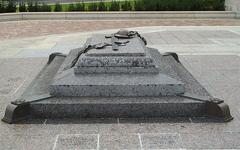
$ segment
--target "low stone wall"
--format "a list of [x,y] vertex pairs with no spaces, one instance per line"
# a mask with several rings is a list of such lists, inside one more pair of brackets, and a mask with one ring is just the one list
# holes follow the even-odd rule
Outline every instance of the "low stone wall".
[[227,18],[232,19],[237,17],[237,13],[232,11],[162,11],[152,12],[147,11],[149,12],[34,12],[16,13],[12,13],[0,14],[0,21],[7,21],[28,20],[87,20],[91,19],[96,20],[100,19],[102,20],[107,19],[105,20],[118,19],[172,19],[185,18],[185,19],[189,18],[193,19],[210,18]]

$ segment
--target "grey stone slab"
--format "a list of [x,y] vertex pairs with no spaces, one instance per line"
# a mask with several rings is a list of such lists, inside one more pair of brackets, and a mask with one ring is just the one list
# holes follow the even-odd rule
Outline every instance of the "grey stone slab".
[[99,134],[102,135],[106,134],[117,135],[123,135],[136,134],[134,135],[138,134],[141,129],[141,128],[140,124],[135,124],[129,123],[127,124],[116,123],[112,124],[100,124],[98,125],[99,129]]
[[43,150],[49,150],[53,148],[53,145],[55,141],[55,136],[49,134],[47,135],[34,135],[28,136],[24,135],[17,138],[19,139],[14,140],[14,149],[22,149],[26,150],[30,149]]
[[144,74],[142,73],[149,74],[155,74],[159,73],[159,68],[157,67],[75,67],[74,70],[75,74],[94,74],[92,73],[101,74],[121,74],[125,73],[132,74]]
[[[70,69],[63,71],[59,71],[57,75],[49,86],[50,93],[54,95],[63,96],[150,96],[169,95],[173,95],[185,92],[184,91],[184,86],[181,81],[178,81],[169,76],[164,74],[169,74],[169,71],[165,71],[172,69],[169,67],[163,67],[162,71],[163,73],[156,74],[76,74]],[[156,55],[154,60],[161,59],[160,54],[158,54],[157,50],[152,50],[151,48],[152,53]],[[173,75],[179,79],[178,75]],[[160,64],[161,64],[161,62],[157,62]],[[168,64],[167,62],[163,64]]]
[[49,92],[45,85],[49,84],[52,80],[52,79],[58,70],[62,63],[65,58],[63,57],[58,57],[54,59],[53,62],[54,65],[45,65],[43,69],[42,69],[34,80],[34,82],[32,82],[23,94],[22,97],[28,97],[34,95],[38,95],[50,93]]
[[181,139],[179,134],[175,134],[171,133],[172,134],[166,133],[168,134],[162,133],[164,134],[141,134],[141,140],[143,149],[166,149],[181,148]]
[[[166,37],[162,37],[159,33],[160,32],[153,32],[151,33],[144,33],[143,36],[147,41],[148,43],[148,45],[157,44],[167,44],[167,42]],[[163,30],[162,32],[164,32]]]
[[139,139],[138,134],[101,134],[100,137],[100,142],[99,140],[100,145],[99,149],[105,150],[106,149],[122,150],[123,149],[141,149],[141,147]]
[[[32,103],[31,106],[35,115],[45,117],[53,117],[53,116],[62,118],[67,117],[117,117],[144,117],[142,116],[149,117],[174,116],[196,116],[194,115],[200,116],[204,114],[204,104],[200,102],[190,100],[177,97],[144,97],[140,98],[134,97],[101,97],[84,97],[80,98],[70,97],[57,97],[51,99],[39,102]],[[201,85],[199,85],[187,71],[183,71],[179,73],[172,72],[166,73],[172,76],[181,77],[184,82],[188,87],[188,91],[196,94],[203,95],[208,95],[208,94]],[[173,67],[175,66],[178,71],[182,69],[181,64],[175,63],[177,64],[172,63]],[[45,85],[41,85],[42,87],[37,89],[43,89],[49,86],[46,83]],[[170,59],[170,57],[163,57],[166,59]],[[46,111],[50,109],[52,111]],[[167,68],[164,69],[167,70]],[[191,89],[194,88],[194,90]]]
[[54,150],[58,150],[75,149],[98,149],[98,135],[92,134],[59,134],[61,135],[57,136],[56,143],[54,147]]
[[65,119],[60,118],[56,118],[54,119],[48,119],[46,123],[47,124],[71,124],[69,125],[74,124],[102,124],[117,123],[117,118],[63,118]]
[[184,92],[184,86],[181,81],[176,80],[163,74],[107,74],[103,74],[84,75],[82,74],[77,76],[70,70],[69,70],[63,74],[59,75],[54,79],[53,83],[49,85],[49,90],[51,94],[61,96],[151,96],[172,95],[179,94]]
[[183,133],[209,133],[226,132],[239,132],[240,129],[238,127],[240,123],[238,118],[233,118],[235,119],[230,122],[226,123],[213,122],[212,120],[210,121],[208,120],[200,121],[193,118],[191,118],[193,123],[192,123],[185,125],[185,128],[183,128],[178,132]]
[[27,49],[23,49],[14,56],[16,58],[34,58],[32,57],[36,58],[43,57],[48,57],[51,53],[55,52],[50,48],[43,49],[39,49],[33,48],[34,49],[29,48]]
[[108,57],[110,56],[102,57],[90,57],[83,54],[80,58],[77,64],[78,67],[151,67],[155,66],[154,61],[151,57],[149,54],[147,57],[132,57],[120,56]]
[[78,47],[83,47],[84,43],[78,44],[80,43],[71,43],[67,42],[69,43],[63,43],[65,44],[59,43],[55,45],[55,46],[51,48],[53,52],[59,52],[65,54],[69,54],[70,50],[80,48]]
[[[89,56],[143,56],[145,55],[145,51],[144,44],[141,40],[140,38],[136,37],[137,38],[127,39],[118,39],[118,41],[122,42],[129,41],[129,43],[127,43],[127,46],[121,46],[117,47],[120,49],[118,51],[114,51],[112,50],[112,46],[108,46],[103,49],[94,49],[90,51],[88,51],[86,55]],[[111,38],[105,38],[105,35],[96,35],[94,36],[88,40],[87,41],[85,45],[93,45],[101,43],[111,43]]]
[[13,134],[7,134],[9,135],[4,134],[0,134],[0,141],[1,149],[6,150],[16,149],[17,147],[16,143],[14,142],[19,139],[20,136],[21,138],[21,135],[12,133]]
[[147,123],[145,124],[150,123],[190,123],[190,122],[189,118],[185,117],[187,118],[182,117],[180,118],[181,117],[177,118],[179,117],[173,118],[159,118],[161,117],[157,118],[157,117],[155,118],[119,118],[119,123],[136,123],[134,124],[141,123]]
[[12,101],[10,100],[5,96],[0,96],[0,112],[3,113],[4,113],[5,109],[10,102]]
[[[170,45],[171,44],[182,44],[181,40],[177,37],[171,32],[167,31],[162,31],[164,32],[159,32],[159,35],[161,38],[162,39],[165,41],[166,41],[166,43]],[[156,43],[157,44],[159,44],[157,40]]]
[[15,95],[21,88],[26,80],[30,79],[25,77],[30,77],[34,75],[34,72],[42,68],[40,67],[35,67],[37,66],[41,66],[43,62],[46,63],[43,58],[31,59],[15,59],[11,58],[13,59],[8,59],[1,64],[0,67],[0,80],[1,84],[0,89],[1,93],[0,95],[11,96]]
[[[108,47],[106,47],[102,49],[97,49],[97,51],[94,49],[90,49],[88,52],[81,55],[78,60],[75,67],[74,66],[74,71],[76,74],[81,73],[123,73],[121,72],[128,73],[132,73],[133,72],[140,73],[145,72],[143,73],[150,72],[158,72],[158,69],[149,51],[146,47],[138,37],[130,39],[129,38],[130,41],[123,51],[121,50],[114,52],[114,54],[109,50],[105,52]],[[141,46],[140,52],[142,48],[144,52],[143,54],[145,55],[139,55],[139,54],[138,50],[133,51],[130,49],[135,49],[140,47],[137,46]],[[95,53],[97,52],[98,54],[91,55],[88,53]],[[92,40],[96,38],[97,37],[92,37],[94,38],[89,40]],[[135,43],[132,44],[132,42],[136,42]],[[85,44],[88,45],[88,42]]]
[[187,122],[180,123],[176,122],[168,123],[165,122],[161,123],[141,123],[140,126],[139,133],[151,133],[156,134],[160,133],[158,134],[165,133],[173,133],[173,134],[177,133],[181,133],[187,130],[188,131],[189,131],[188,129],[191,123]]
[[218,149],[238,149],[240,146],[239,140],[240,136],[239,132],[235,133],[229,132],[204,132],[200,133],[197,133],[181,134],[182,142],[182,148],[194,148],[209,149],[213,148]]
[[60,117],[58,118],[71,117],[75,118],[78,117],[164,117],[181,117],[200,116],[204,115],[204,103],[193,101],[186,99],[186,100],[179,98],[174,99],[154,98],[128,98],[130,97],[124,98],[106,98],[108,97],[102,98],[90,98],[84,97],[86,98],[58,98],[50,100],[40,102],[36,102],[31,104],[32,112],[35,115],[43,117]]

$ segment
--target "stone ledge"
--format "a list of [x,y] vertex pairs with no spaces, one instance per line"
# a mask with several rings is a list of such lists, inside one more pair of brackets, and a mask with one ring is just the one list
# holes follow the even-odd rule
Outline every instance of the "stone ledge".
[[105,20],[128,19],[176,19],[181,18],[198,19],[205,18],[203,19],[210,18],[223,18],[232,19],[237,18],[237,13],[232,11],[130,11],[132,12],[127,11],[125,12],[34,12],[12,13],[8,13],[0,14],[0,21],[8,21],[29,20],[102,20],[107,19]]

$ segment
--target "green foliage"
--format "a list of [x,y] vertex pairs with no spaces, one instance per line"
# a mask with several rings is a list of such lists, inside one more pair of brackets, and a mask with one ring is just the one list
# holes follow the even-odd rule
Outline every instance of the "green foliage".
[[61,12],[62,10],[62,5],[61,5],[58,3],[56,3],[54,8],[54,12]]
[[97,3],[91,3],[88,7],[88,11],[97,11],[98,10],[98,6]]
[[33,8],[34,12],[38,12],[39,8],[39,3],[36,1],[33,6]]
[[85,4],[83,3],[77,3],[76,5],[76,9],[74,10],[79,11],[85,11]]
[[33,3],[30,1],[27,2],[28,7],[29,8],[27,8],[29,12],[34,12],[35,11],[34,8]]
[[0,3],[0,13],[4,13],[5,11],[5,6],[3,2],[1,0]]
[[68,11],[76,11],[76,6],[74,4],[70,4],[68,8]]
[[41,12],[51,12],[51,7],[48,5],[44,3],[41,4],[43,5],[38,5],[38,11]]
[[215,0],[213,4],[213,10],[222,11],[226,10],[225,9],[225,0]]
[[104,2],[100,2],[98,6],[98,11],[107,11],[108,9]]
[[5,9],[5,12],[9,12],[7,13],[12,12],[16,12],[16,5],[15,1],[11,0],[9,0],[7,5]]
[[119,11],[120,9],[120,3],[117,1],[112,1],[109,8],[110,11]]
[[125,0],[123,4],[121,6],[122,10],[125,11],[131,11],[133,9],[132,6],[131,2],[126,0]]
[[203,10],[214,11],[225,10],[224,6],[225,2],[225,0],[136,0],[135,3],[135,10],[156,11],[205,11]]
[[134,4],[134,10],[137,11],[144,11],[144,5],[142,0],[136,0]]
[[19,12],[27,12],[25,11],[34,12],[48,12],[52,10],[57,12],[66,11],[103,11],[129,11],[133,10],[138,11],[225,11],[225,0],[133,0],[118,1],[114,0],[110,2],[105,2],[101,1],[101,2],[88,3],[66,4],[61,4],[57,3],[54,5],[39,4],[37,1],[33,3],[33,1],[29,0],[26,5],[24,2],[20,2],[17,9],[17,5],[15,0],[0,0],[0,13],[16,12],[16,10],[19,10]]
[[27,8],[24,2],[20,2],[19,5],[19,12],[27,12]]

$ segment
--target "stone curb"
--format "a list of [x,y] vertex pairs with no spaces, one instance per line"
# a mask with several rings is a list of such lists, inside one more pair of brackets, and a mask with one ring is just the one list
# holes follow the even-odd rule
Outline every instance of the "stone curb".
[[135,11],[128,12],[129,11],[125,12],[34,12],[12,13],[8,13],[0,14],[0,21],[8,21],[29,20],[90,20],[110,20],[115,19],[113,20],[120,19],[179,19],[183,18],[188,19],[210,19],[217,18],[215,19],[223,18],[230,19],[239,18],[239,16],[236,12],[230,11],[146,11],[137,12]]

